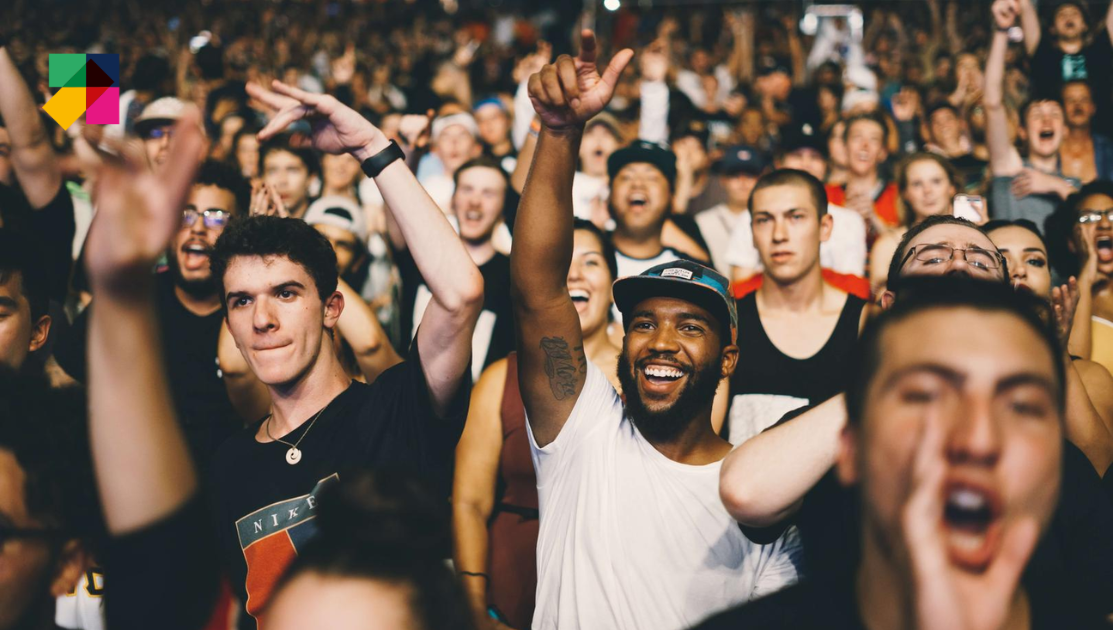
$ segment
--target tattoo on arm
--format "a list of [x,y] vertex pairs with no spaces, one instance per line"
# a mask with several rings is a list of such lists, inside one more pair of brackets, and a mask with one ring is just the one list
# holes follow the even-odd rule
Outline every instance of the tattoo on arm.
[[572,352],[576,352],[581,365],[580,369],[586,371],[586,362],[581,345],[571,350],[566,341],[560,337],[543,337],[539,345],[546,355],[545,370],[555,400],[562,400],[575,395],[576,386],[577,368]]

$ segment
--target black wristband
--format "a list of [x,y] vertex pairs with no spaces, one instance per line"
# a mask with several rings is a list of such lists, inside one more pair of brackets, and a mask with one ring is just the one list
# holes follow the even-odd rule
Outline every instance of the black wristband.
[[405,154],[395,141],[391,140],[389,146],[381,151],[363,161],[361,167],[364,172],[368,177],[373,178],[377,177],[385,168],[398,159],[405,160]]

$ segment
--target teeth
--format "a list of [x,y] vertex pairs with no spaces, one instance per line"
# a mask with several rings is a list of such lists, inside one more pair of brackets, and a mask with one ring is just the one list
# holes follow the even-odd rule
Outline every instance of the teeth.
[[585,300],[589,299],[589,293],[584,290],[574,289],[569,291],[569,295],[571,299],[576,300],[580,299]]
[[985,535],[978,533],[974,533],[966,531],[958,531],[952,530],[948,532],[948,538],[952,546],[957,548],[962,551],[974,552],[982,548],[985,542]]
[[645,368],[645,374],[650,377],[667,378],[680,378],[685,373],[677,368],[653,365]]
[[949,498],[949,502],[958,507],[965,510],[979,510],[986,506],[986,500],[984,496],[974,491],[966,489],[958,489],[950,493]]

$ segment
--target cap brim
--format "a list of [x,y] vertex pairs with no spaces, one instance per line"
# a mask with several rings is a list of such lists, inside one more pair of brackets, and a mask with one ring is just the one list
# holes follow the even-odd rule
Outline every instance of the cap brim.
[[692,303],[710,312],[727,330],[729,335],[732,330],[730,310],[725,300],[733,298],[727,298],[711,287],[700,283],[676,278],[638,275],[621,278],[613,283],[612,289],[614,302],[623,316],[624,325],[628,325],[634,310],[644,300],[657,297],[675,298]]

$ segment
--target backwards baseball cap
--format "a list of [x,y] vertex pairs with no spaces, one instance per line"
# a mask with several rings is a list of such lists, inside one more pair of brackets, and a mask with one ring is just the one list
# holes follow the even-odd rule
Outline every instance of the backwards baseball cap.
[[368,230],[366,218],[362,209],[353,201],[346,197],[335,195],[321,197],[309,205],[303,220],[310,225],[328,225],[342,229],[351,233],[362,243],[366,243]]
[[173,125],[184,115],[185,103],[174,97],[164,97],[155,100],[148,104],[142,111],[140,115],[134,122],[134,128],[137,134],[144,135],[153,128],[165,125]]
[[728,176],[743,174],[758,175],[762,174],[768,165],[767,161],[763,153],[755,148],[745,145],[737,145],[727,149],[720,160],[715,163],[714,167],[717,172],[723,175]]
[[478,127],[474,118],[471,114],[464,112],[438,117],[433,121],[431,131],[431,140],[435,142],[444,130],[451,126],[458,125],[463,127],[474,137],[478,137]]
[[683,260],[677,260],[655,266],[638,275],[619,279],[613,285],[613,298],[626,323],[633,321],[633,311],[640,302],[653,297],[672,297],[695,304],[709,311],[725,327],[729,326],[731,343],[736,343],[738,320],[735,300],[729,291],[729,280],[714,270],[694,262]]
[[658,169],[666,178],[670,184],[670,188],[674,188],[677,175],[676,158],[675,154],[665,145],[644,140],[638,140],[612,153],[608,160],[608,175],[611,180],[627,165],[635,163],[648,163]]

